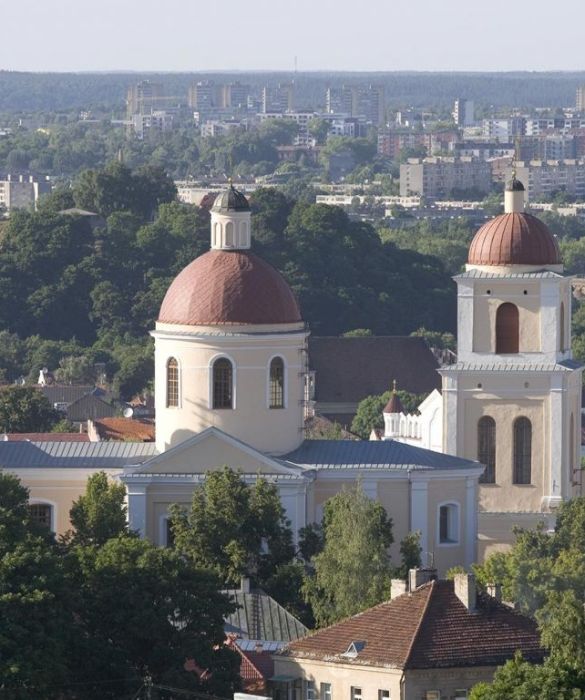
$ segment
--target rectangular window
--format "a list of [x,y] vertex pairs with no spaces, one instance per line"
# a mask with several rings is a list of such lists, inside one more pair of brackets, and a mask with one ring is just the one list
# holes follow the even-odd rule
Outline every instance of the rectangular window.
[[174,534],[171,525],[171,521],[168,517],[165,521],[165,546],[168,548],[174,548]]
[[52,506],[45,504],[33,504],[29,506],[29,513],[32,521],[35,523],[43,526],[44,527],[51,528],[51,514]]
[[320,683],[320,700],[332,700],[332,696],[331,685],[330,683]]
[[456,504],[449,504],[440,506],[439,513],[439,544],[455,544],[459,542],[458,525],[458,508]]
[[465,689],[459,689],[454,691],[454,700],[467,700],[468,698],[468,691]]
[[362,700],[362,691],[361,687],[356,687],[352,686],[351,689],[351,700]]
[[441,696],[440,691],[436,690],[427,690],[426,693],[425,700],[441,700]]
[[316,690],[314,681],[305,681],[305,700],[316,700]]
[[390,692],[389,690],[379,689],[378,692],[378,700],[390,700]]

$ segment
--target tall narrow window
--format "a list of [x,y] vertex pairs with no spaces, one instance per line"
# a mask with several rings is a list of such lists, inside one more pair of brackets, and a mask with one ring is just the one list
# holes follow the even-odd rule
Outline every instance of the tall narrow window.
[[284,408],[284,363],[281,357],[277,357],[272,360],[270,366],[269,403],[270,409]]
[[513,469],[513,480],[514,484],[531,484],[531,456],[532,428],[530,420],[525,417],[518,417],[513,424],[513,456],[514,460]]
[[456,544],[459,540],[458,506],[455,504],[446,504],[439,507],[439,544]]
[[487,483],[491,484],[495,483],[496,467],[496,427],[495,420],[489,416],[483,416],[478,422],[478,448],[477,446],[478,461],[485,465],[485,470],[480,479],[480,483]]
[[177,407],[179,404],[179,369],[177,360],[174,358],[170,358],[167,362],[167,407]]
[[564,351],[566,349],[565,346],[565,312],[564,303],[561,301],[559,318],[560,328],[560,351]]
[[518,309],[514,304],[508,303],[503,303],[498,308],[496,314],[496,354],[510,354],[519,352],[519,313]]
[[229,409],[233,408],[233,369],[232,364],[227,358],[221,358],[216,360],[213,366],[213,399],[212,404],[214,409]]
[[234,239],[234,226],[233,222],[227,222],[225,228],[225,243],[226,247],[234,247],[235,242]]

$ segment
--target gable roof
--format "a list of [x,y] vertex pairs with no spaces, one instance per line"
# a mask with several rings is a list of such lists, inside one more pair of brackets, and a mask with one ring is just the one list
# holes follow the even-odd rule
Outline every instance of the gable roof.
[[[222,468],[225,464],[233,468],[241,468],[244,473],[252,473],[255,475],[259,472],[285,477],[302,478],[303,474],[301,469],[295,465],[288,465],[257,450],[249,445],[212,425],[175,446],[159,454],[157,453],[132,474],[134,475],[195,474],[204,474],[212,468]],[[205,456],[202,447],[209,440],[209,455]],[[242,467],[247,463],[252,463],[253,468],[248,472]],[[212,441],[224,446],[222,451],[213,446]],[[228,459],[226,455],[228,451],[232,454],[232,459]],[[200,464],[196,463],[195,456],[200,460]],[[209,460],[215,458],[215,462]]]
[[61,403],[70,404],[89,394],[103,395],[106,392],[92,385],[62,385],[50,384],[52,385],[38,386],[36,388],[43,393],[52,404]]
[[67,418],[72,421],[83,422],[89,419],[96,419],[108,417],[112,417],[116,414],[117,410],[114,406],[98,397],[97,395],[91,393],[82,396],[68,405],[66,412]]
[[440,378],[437,371],[439,364],[423,337],[389,336],[347,338],[310,336],[309,341],[309,359],[310,369],[315,371],[315,398],[316,402],[353,403],[358,402],[370,395],[378,395],[388,390],[394,378],[399,387],[412,393],[429,393],[440,386]]
[[270,596],[260,589],[249,592],[244,592],[239,589],[225,591],[238,606],[236,610],[225,619],[226,631],[236,633],[242,637],[255,640],[288,642],[299,639],[308,633],[308,629],[296,618],[281,606]]
[[411,470],[445,470],[479,468],[483,469],[483,465],[478,462],[410,445],[393,440],[374,441],[324,440],[305,440],[298,449],[279,458],[288,464],[300,466],[305,469],[389,469],[406,471]]
[[0,440],[11,441],[48,442],[90,442],[89,436],[85,433],[75,432],[76,433],[56,432],[54,433],[8,433],[1,437]]
[[[443,668],[502,665],[519,649],[526,660],[541,661],[544,655],[535,621],[484,594],[478,593],[476,609],[470,612],[455,595],[453,581],[433,581],[413,591],[386,602],[290,644],[280,653],[290,657],[322,660],[335,663],[377,666],[406,669]],[[357,639],[366,643],[354,659],[344,655],[351,643]]]

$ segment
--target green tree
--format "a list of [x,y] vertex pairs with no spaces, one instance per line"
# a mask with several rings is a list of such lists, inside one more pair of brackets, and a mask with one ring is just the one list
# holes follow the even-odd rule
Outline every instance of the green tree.
[[[351,431],[363,439],[369,439],[370,434],[373,429],[384,429],[383,409],[390,400],[392,392],[388,391],[380,395],[367,397],[360,402],[351,426]],[[415,412],[418,406],[426,396],[418,395],[402,390],[397,390],[397,394],[401,401],[404,408],[407,412]]]
[[43,432],[50,431],[53,425],[59,421],[62,416],[59,412],[53,408],[47,398],[35,388],[26,386],[12,386],[0,388],[0,428],[5,432],[14,432],[18,433],[31,432]]
[[[239,660],[224,644],[223,619],[235,609],[226,596],[219,593],[219,581],[212,573],[194,567],[190,561],[173,550],[157,547],[139,538],[119,537],[108,541],[101,547],[76,547],[71,555],[77,558],[80,587],[76,615],[83,639],[71,655],[77,663],[76,672],[90,686],[83,697],[119,698],[136,691],[147,674],[155,683],[189,690],[227,696],[237,689],[237,672]],[[201,671],[208,671],[203,675],[185,670],[185,662],[190,658]]]
[[110,539],[129,533],[127,522],[126,490],[123,484],[111,482],[105,472],[101,471],[90,476],[87,481],[85,493],[78,498],[73,504],[70,511],[70,520],[74,530],[65,537],[71,545],[93,545],[102,546]]
[[191,559],[195,564],[213,570],[224,583],[237,584],[242,576],[255,576],[260,583],[272,576],[279,565],[289,563],[293,557],[292,533],[278,494],[277,487],[259,476],[253,486],[246,485],[240,474],[225,466],[222,470],[207,472],[204,485],[194,491],[190,511],[175,505],[172,510],[172,527],[177,550]]
[[391,571],[388,549],[393,542],[392,522],[381,504],[368,498],[364,493],[361,484],[357,483],[350,489],[342,491],[326,502],[323,521],[324,535],[324,546],[322,551],[313,558],[314,574],[305,580],[304,588],[306,599],[312,606],[317,624],[323,626],[357,613],[382,601],[388,596]]

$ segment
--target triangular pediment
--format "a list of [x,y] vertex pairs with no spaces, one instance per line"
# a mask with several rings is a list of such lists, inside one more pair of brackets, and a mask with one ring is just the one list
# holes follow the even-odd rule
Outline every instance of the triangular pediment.
[[279,476],[302,477],[303,469],[284,465],[278,461],[214,427],[209,428],[143,463],[134,473],[155,474],[196,475],[221,469],[226,466],[247,474],[267,474]]

